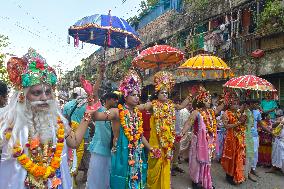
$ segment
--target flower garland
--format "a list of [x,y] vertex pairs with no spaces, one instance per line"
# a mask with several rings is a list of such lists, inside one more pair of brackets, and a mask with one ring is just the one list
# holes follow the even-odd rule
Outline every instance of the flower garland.
[[[240,143],[240,144],[244,144],[245,135],[245,131],[246,129],[245,125],[238,125],[238,126],[233,128],[234,132]],[[239,112],[234,113],[231,111],[227,111],[227,115],[229,119],[229,123],[232,124],[236,124],[238,120],[239,118],[240,120],[241,113]]]
[[[137,106],[135,109],[134,107],[134,115],[133,117],[131,116],[129,110],[122,108],[124,107],[120,104],[118,105],[120,120],[125,135],[131,144],[135,144],[136,145],[141,137],[141,136],[143,132],[143,126],[142,113],[138,110]],[[126,117],[130,119],[129,120],[128,122],[126,121]],[[137,119],[133,120],[133,118],[134,117],[139,119]],[[134,123],[135,122],[137,123]]]
[[209,156],[211,159],[213,158],[215,153],[214,153],[216,149],[217,135],[217,123],[214,110],[210,109],[208,110],[200,111],[202,117],[205,125],[206,125],[207,134],[207,138],[209,150]]
[[135,106],[134,111],[132,115],[130,114],[129,110],[120,104],[118,105],[120,120],[121,124],[125,135],[129,142],[128,146],[129,152],[129,156],[128,163],[130,167],[130,184],[134,189],[135,187],[136,183],[141,181],[142,177],[142,150],[144,146],[142,143],[142,138],[143,128],[142,126],[143,122],[142,117],[142,113]]
[[154,114],[155,123],[157,134],[160,144],[164,151],[168,159],[172,159],[173,153],[173,146],[175,139],[175,134],[176,136],[175,129],[175,118],[176,120],[175,114],[175,110],[173,102],[169,99],[168,102],[164,103],[157,101],[159,100],[153,100],[152,103]]
[[204,122],[206,126],[207,131],[213,135],[214,136],[216,136],[217,128],[217,122],[215,116],[215,112],[211,109],[209,110],[201,111],[201,114],[203,118]]
[[[54,180],[55,175],[55,171],[60,167],[61,161],[61,155],[63,150],[64,144],[64,127],[63,123],[59,117],[57,119],[58,128],[57,133],[57,141],[56,148],[51,150],[55,153],[48,154],[48,157],[52,157],[50,161],[49,166],[48,164],[43,162],[44,158],[36,156],[36,154],[37,154],[35,149],[40,148],[40,142],[38,138],[28,141],[30,142],[26,144],[26,147],[30,150],[32,158],[28,157],[28,155],[24,153],[24,151],[23,147],[19,144],[15,145],[13,149],[13,155],[18,161],[22,166],[24,168],[25,168],[29,176],[33,176],[31,180],[37,181],[31,184],[33,184],[39,187],[39,186],[43,186],[47,183],[47,179],[49,178],[53,178]],[[39,163],[35,163],[34,160],[39,160]]]

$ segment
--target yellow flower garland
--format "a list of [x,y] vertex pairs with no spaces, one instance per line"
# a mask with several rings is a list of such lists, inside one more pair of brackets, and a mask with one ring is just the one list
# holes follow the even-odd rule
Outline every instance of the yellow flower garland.
[[47,166],[37,164],[39,163],[35,163],[24,153],[23,152],[23,148],[19,144],[15,146],[13,150],[14,154],[14,157],[16,157],[18,161],[22,166],[22,167],[26,169],[28,173],[36,178],[44,180],[47,180],[47,178],[54,175],[56,170],[60,167],[61,161],[61,155],[63,150],[64,144],[64,125],[60,118],[58,116],[57,122],[59,129],[58,127],[57,134],[57,142],[55,151],[49,165]]
[[212,134],[214,135],[212,136],[216,136],[217,132],[217,122],[215,117],[215,113],[214,110],[210,109],[211,110],[201,111],[200,111],[202,116],[208,132]]
[[[134,114],[138,116],[139,120],[138,119],[138,124],[135,124],[133,128],[129,127],[130,126],[126,124],[126,121],[125,116],[130,117],[130,113],[126,108],[125,111],[123,107],[120,103],[118,106],[120,119],[121,124],[124,131],[125,136],[126,136],[130,143],[132,143],[136,145],[141,136],[143,132],[143,126],[142,113],[138,110],[137,106],[135,109],[134,107]],[[134,134],[134,130],[137,130],[136,134],[135,132]]]
[[153,108],[154,112],[154,116],[156,129],[160,144],[165,152],[168,159],[171,159],[173,154],[172,152],[173,150],[173,146],[175,139],[175,134],[176,136],[175,129],[175,118],[176,120],[175,114],[175,110],[173,102],[170,100],[167,101],[169,102],[163,103],[157,100],[153,100],[152,103]]

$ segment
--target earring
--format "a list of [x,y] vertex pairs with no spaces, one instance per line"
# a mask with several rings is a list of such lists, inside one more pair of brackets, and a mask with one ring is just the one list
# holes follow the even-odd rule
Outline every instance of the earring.
[[18,102],[20,103],[24,103],[25,99],[25,97],[23,92],[22,90],[19,96]]

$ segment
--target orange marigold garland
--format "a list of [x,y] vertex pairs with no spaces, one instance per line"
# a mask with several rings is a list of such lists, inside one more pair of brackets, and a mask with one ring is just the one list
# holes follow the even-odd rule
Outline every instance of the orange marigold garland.
[[128,109],[120,104],[118,106],[121,125],[123,129],[125,135],[129,142],[128,146],[129,152],[129,156],[128,163],[130,167],[130,171],[131,185],[135,185],[135,182],[142,179],[142,150],[144,146],[142,143],[143,126],[142,113],[137,109],[139,108],[135,107],[133,113],[131,114]]
[[[138,110],[137,106],[134,110],[134,115],[137,119],[138,116],[138,120],[135,121],[139,123],[133,123],[133,119],[130,115],[130,113],[128,109],[124,109],[122,105],[120,105],[118,106],[120,117],[120,121],[125,135],[131,144],[137,145],[137,144],[143,133],[143,126],[142,113]],[[130,120],[127,120],[128,119]]]
[[[26,145],[26,147],[29,148],[30,155],[31,157],[24,153],[23,147],[19,144],[15,145],[13,149],[13,155],[27,172],[28,177],[30,182],[35,186],[39,188],[45,188],[47,183],[47,179],[55,177],[56,170],[60,168],[61,160],[61,155],[63,150],[64,144],[64,124],[58,116],[57,122],[58,126],[57,135],[57,143],[55,149],[48,149],[48,145],[43,145],[42,149],[45,153],[45,157],[38,156],[36,149],[40,148],[40,142],[38,138],[28,140],[30,141]],[[27,185],[30,183],[25,183]],[[50,161],[48,161],[48,157],[49,159]]]
[[[244,145],[245,133],[246,128],[245,125],[238,125],[238,126],[233,128],[234,132],[235,135],[238,139],[240,143]],[[234,113],[231,111],[227,111],[227,114],[229,121],[230,124],[236,124],[240,118],[241,116],[241,112],[237,111],[239,112]]]
[[173,102],[169,99],[168,102],[164,103],[157,101],[159,100],[154,100],[152,103],[154,112],[154,116],[156,129],[160,144],[168,159],[172,159],[173,153],[173,146],[175,139],[176,134],[175,131],[175,121],[176,119],[175,114],[175,110]]
[[201,114],[203,118],[204,122],[206,126],[207,131],[213,135],[216,136],[217,128],[217,123],[214,110],[210,109],[210,110],[201,111]]
[[[210,151],[210,158],[213,158],[215,153],[214,152],[216,148],[217,136],[217,123],[214,110],[210,109],[208,110],[200,111],[202,117],[205,125],[206,125],[207,134],[207,138],[208,144]],[[209,139],[211,138],[212,140]]]

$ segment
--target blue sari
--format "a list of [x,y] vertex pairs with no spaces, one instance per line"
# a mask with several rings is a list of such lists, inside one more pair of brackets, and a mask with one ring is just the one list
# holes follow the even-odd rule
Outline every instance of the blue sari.
[[[125,135],[123,130],[121,126],[120,127],[120,133],[117,141],[116,152],[112,153],[111,160],[111,176],[110,180],[111,184],[110,184],[112,189],[114,188],[125,189],[144,189],[146,181],[147,165],[145,160],[142,164],[140,160],[143,160],[145,156],[144,155],[143,148],[141,148],[142,140],[142,136],[139,140],[139,144],[138,147],[130,149],[133,151],[133,159],[135,162],[134,166],[130,166],[129,163],[130,158],[129,157],[129,147],[128,149],[129,142]],[[137,175],[139,177],[136,179],[132,179],[133,175]]]

